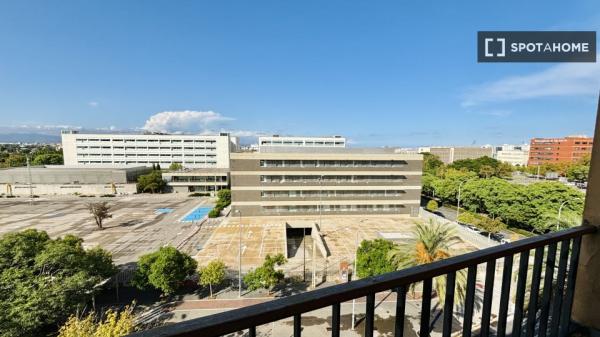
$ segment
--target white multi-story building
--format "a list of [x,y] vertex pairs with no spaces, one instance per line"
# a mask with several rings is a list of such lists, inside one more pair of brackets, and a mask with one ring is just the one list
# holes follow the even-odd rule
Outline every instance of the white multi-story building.
[[229,154],[237,147],[237,138],[233,137],[226,133],[218,135],[183,135],[161,134],[85,134],[74,131],[62,131],[62,145],[65,165],[72,166],[81,166],[92,165],[96,167],[135,166],[152,166],[159,163],[162,168],[166,168],[173,163],[179,163],[185,168],[229,168]]
[[304,137],[284,136],[275,135],[271,136],[261,136],[258,140],[259,147],[270,146],[295,147],[325,147],[346,148],[346,139],[340,136],[322,137]]
[[500,161],[509,163],[514,166],[526,166],[528,161],[530,146],[529,144],[515,145],[504,144],[500,146],[496,146],[494,150],[494,158]]

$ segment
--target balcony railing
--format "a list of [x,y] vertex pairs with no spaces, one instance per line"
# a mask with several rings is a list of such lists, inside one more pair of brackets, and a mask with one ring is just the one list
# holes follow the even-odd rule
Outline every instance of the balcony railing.
[[[373,337],[375,310],[375,293],[392,290],[397,293],[394,331],[397,337],[403,336],[407,291],[411,284],[422,282],[422,290],[419,336],[429,336],[431,312],[433,278],[445,275],[446,291],[443,312],[443,337],[451,337],[453,321],[456,275],[459,270],[467,269],[466,293],[463,308],[462,337],[472,337],[476,289],[477,266],[485,264],[485,275],[479,336],[556,336],[566,336],[569,330],[578,260],[582,236],[596,232],[595,227],[583,226],[547,234],[457,256],[436,262],[378,276],[320,289],[267,302],[137,333],[130,336],[157,336],[198,337],[219,336],[240,331],[247,331],[248,336],[256,336],[256,326],[286,318],[293,317],[293,336],[300,337],[302,330],[302,314],[318,309],[331,307],[331,336],[340,337],[340,303],[366,296],[366,311],[364,325],[364,336]],[[508,326],[510,291],[513,273],[513,261],[519,256],[514,307],[512,326]],[[495,285],[501,288],[495,333],[491,331],[492,303]],[[503,259],[501,284],[494,285],[496,262]],[[530,253],[533,258],[533,267],[530,269]]]

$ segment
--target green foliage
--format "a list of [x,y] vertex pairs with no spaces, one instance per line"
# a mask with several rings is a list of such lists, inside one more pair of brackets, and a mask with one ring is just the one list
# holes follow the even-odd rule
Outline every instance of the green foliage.
[[117,312],[110,309],[105,313],[104,318],[96,319],[96,314],[93,312],[84,317],[80,317],[75,315],[71,316],[65,324],[60,328],[58,337],[120,337],[125,336],[134,331],[135,323],[132,307],[127,306],[122,312]]
[[62,165],[63,163],[63,157],[62,153],[43,153],[35,156],[32,162],[32,165]]
[[481,178],[489,178],[493,176],[498,177],[509,177],[513,170],[511,165],[486,156],[478,158],[458,160],[449,165],[449,168],[477,173]]
[[26,164],[26,160],[27,160],[25,155],[17,153],[12,153],[8,155],[8,156],[5,160],[5,165],[8,167],[16,167],[25,166]]
[[217,201],[213,209],[208,213],[208,217],[211,218],[215,218],[219,216],[220,216],[222,210],[231,204],[231,191],[228,189],[222,189],[217,192]]
[[156,192],[162,192],[166,185],[166,182],[162,178],[162,172],[158,170],[154,170],[148,174],[139,176],[137,182],[137,189],[138,193],[147,192],[155,193]]
[[170,164],[169,169],[169,170],[174,171],[178,171],[183,169],[183,167],[181,163],[174,162]]
[[426,209],[432,212],[433,212],[437,211],[439,207],[437,201],[433,200],[429,200],[426,206]]
[[461,171],[453,169],[448,169],[442,177],[436,178],[431,181],[431,186],[435,191],[435,195],[443,200],[443,201],[448,202],[456,203],[457,201],[458,189],[461,183],[463,183],[463,189],[467,181],[477,179],[478,175],[476,173],[467,171]]
[[90,213],[94,219],[98,228],[103,230],[103,221],[108,218],[112,218],[112,214],[110,214],[110,207],[106,201],[102,202],[92,203],[89,203],[87,206]]
[[211,218],[216,218],[220,216],[221,209],[216,207],[212,209],[208,212],[208,217]]
[[168,246],[166,247],[161,247],[158,251],[144,255],[138,260],[138,268],[134,276],[133,284],[141,289],[152,287],[159,290],[168,295],[173,294],[182,284],[186,278],[193,275],[196,270],[197,264],[195,260],[188,255],[179,251],[175,247]]
[[250,291],[262,288],[269,290],[283,280],[284,276],[283,271],[275,269],[275,266],[280,266],[287,262],[286,258],[281,253],[273,256],[267,255],[262,266],[252,270],[243,277],[244,283]]
[[426,174],[437,175],[439,169],[444,167],[444,163],[439,159],[439,157],[430,153],[423,153],[423,173]]
[[206,267],[201,267],[199,270],[199,284],[203,286],[209,286],[210,292],[210,297],[213,297],[213,290],[211,286],[221,284],[225,280],[225,276],[226,266],[222,261],[218,260],[214,260],[209,263]]
[[482,229],[486,232],[490,234],[500,233],[499,232],[507,227],[499,218],[491,218],[484,215],[468,212],[464,212],[459,215],[458,220],[463,223],[469,224],[473,225]]
[[589,172],[590,166],[588,165],[575,164],[568,167],[566,171],[566,176],[569,180],[580,181],[587,181],[587,179]]
[[194,192],[187,195],[190,197],[197,197],[210,196],[210,193],[198,192]]
[[360,245],[357,252],[357,275],[362,278],[380,275],[386,273],[396,270],[387,260],[388,254],[394,246],[393,242],[383,239],[376,239],[374,240],[363,240]]
[[0,238],[0,336],[5,337],[33,336],[42,335],[54,329],[71,315],[76,313],[77,309],[84,307],[96,290],[94,286],[117,272],[109,253],[99,248],[85,250],[82,244],[84,240],[67,234],[64,238],[50,239],[46,232],[30,229],[22,232],[6,234]]

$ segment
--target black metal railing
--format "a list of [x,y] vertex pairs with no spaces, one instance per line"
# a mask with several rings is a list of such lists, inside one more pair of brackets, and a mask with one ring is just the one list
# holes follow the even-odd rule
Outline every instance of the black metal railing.
[[[331,306],[331,336],[340,337],[340,303],[366,296],[366,311],[364,319],[364,336],[373,337],[374,326],[375,293],[392,290],[396,291],[395,336],[402,337],[404,333],[404,321],[407,291],[412,283],[422,282],[422,290],[419,336],[430,336],[430,326],[433,277],[446,275],[446,291],[443,312],[442,337],[451,337],[454,312],[454,295],[457,272],[467,268],[466,292],[463,307],[462,337],[473,336],[473,318],[476,290],[477,265],[485,264],[485,277],[479,330],[476,334],[480,336],[553,336],[566,336],[568,331],[581,241],[582,236],[596,232],[595,227],[583,226],[547,234],[457,256],[436,262],[378,276],[320,289],[267,302],[132,334],[131,336],[195,336],[199,337],[218,336],[245,330],[248,336],[256,336],[256,326],[286,318],[293,317],[293,336],[300,337],[302,330],[302,314]],[[495,331],[491,331],[492,302],[496,263],[499,259],[503,259],[501,288]],[[513,260],[517,254],[519,259],[512,327],[508,326],[510,291],[513,274]],[[530,253],[533,249],[533,268],[530,268]]]

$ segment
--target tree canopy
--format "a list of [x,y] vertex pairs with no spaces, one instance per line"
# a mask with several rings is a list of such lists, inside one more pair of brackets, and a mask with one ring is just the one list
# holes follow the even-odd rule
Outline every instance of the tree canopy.
[[283,271],[274,269],[276,266],[280,266],[287,262],[286,258],[281,253],[273,256],[267,254],[263,263],[263,265],[249,272],[243,277],[244,283],[249,290],[256,290],[262,288],[269,290],[283,280],[284,276]]
[[166,182],[163,180],[161,170],[155,170],[145,175],[139,176],[137,180],[137,191],[141,193],[144,192],[149,192],[153,193],[158,192],[162,192],[166,185]]
[[12,337],[42,335],[53,330],[69,316],[75,313],[78,308],[83,308],[96,291],[95,285],[117,273],[109,253],[100,248],[85,250],[82,245],[83,240],[69,234],[63,238],[51,239],[46,232],[29,229],[21,232],[6,234],[0,238],[0,337]]
[[389,263],[387,257],[389,252],[393,249],[394,245],[392,242],[384,239],[377,239],[373,240],[363,240],[360,245],[357,252],[357,275],[362,278],[384,274],[395,270],[395,267]]
[[220,260],[211,261],[207,266],[199,268],[199,284],[203,286],[209,286],[210,293],[210,297],[213,297],[213,285],[217,285],[222,283],[225,279],[226,265]]
[[160,248],[155,252],[141,256],[138,262],[138,267],[134,276],[133,282],[138,288],[143,289],[150,287],[157,289],[168,295],[172,294],[180,288],[186,278],[191,276],[195,273],[197,266],[197,262],[188,255],[179,251],[175,248],[170,246]]

